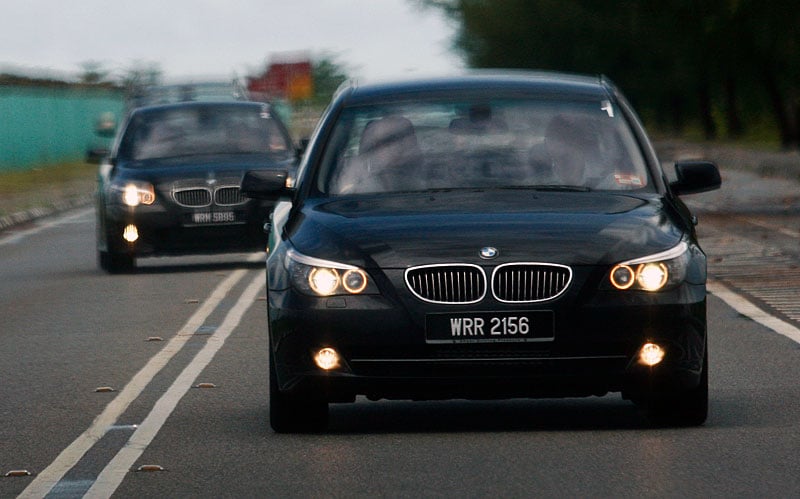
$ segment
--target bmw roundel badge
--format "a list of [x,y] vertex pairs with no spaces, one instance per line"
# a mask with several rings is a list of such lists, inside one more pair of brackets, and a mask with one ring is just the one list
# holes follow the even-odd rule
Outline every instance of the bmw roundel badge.
[[499,255],[499,251],[496,248],[492,247],[483,247],[480,251],[480,257],[484,259],[491,259],[495,258]]

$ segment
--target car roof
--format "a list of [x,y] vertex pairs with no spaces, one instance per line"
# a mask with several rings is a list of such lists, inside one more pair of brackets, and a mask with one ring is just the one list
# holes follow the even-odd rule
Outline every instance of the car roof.
[[145,85],[134,88],[128,99],[128,107],[133,108],[172,103],[195,101],[248,101],[248,91],[236,80],[222,82],[220,81],[194,82],[166,85]]
[[212,109],[215,108],[252,108],[256,110],[263,109],[267,110],[271,107],[267,103],[252,101],[221,101],[217,102],[211,101],[187,101],[183,102],[145,106],[134,109],[132,113],[138,114],[167,111],[175,109],[198,108]]
[[472,71],[452,76],[407,79],[363,84],[354,80],[347,83],[338,91],[349,104],[356,104],[399,99],[411,99],[423,96],[452,95],[470,95],[515,94],[570,97],[577,99],[609,98],[614,92],[612,83],[602,75],[594,76],[552,72],[514,71]]

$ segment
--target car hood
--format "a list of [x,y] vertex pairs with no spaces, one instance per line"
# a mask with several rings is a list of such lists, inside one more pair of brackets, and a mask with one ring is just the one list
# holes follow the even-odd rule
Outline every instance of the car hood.
[[303,254],[373,268],[404,268],[415,265],[442,263],[486,263],[479,256],[483,247],[495,247],[500,253],[492,262],[497,264],[511,262],[545,262],[572,265],[608,264],[659,252],[678,244],[683,233],[667,215],[663,199],[655,195],[641,196],[595,192],[545,192],[526,190],[482,190],[350,197],[305,204],[293,218],[286,231],[294,247]]
[[217,154],[215,155],[200,155],[148,160],[120,162],[119,175],[120,180],[134,179],[149,181],[156,185],[194,179],[211,180],[229,179],[238,183],[245,171],[269,168],[290,168],[295,160],[264,154]]

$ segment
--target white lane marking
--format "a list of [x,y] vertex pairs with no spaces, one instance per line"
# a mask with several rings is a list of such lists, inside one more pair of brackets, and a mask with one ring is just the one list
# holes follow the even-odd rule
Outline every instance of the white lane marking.
[[[233,272],[220,283],[180,330],[128,383],[95,419],[90,427],[61,452],[53,462],[39,474],[18,497],[23,498],[37,498],[44,497],[84,455],[94,444],[98,442],[115,423],[120,416],[158,373],[183,347],[192,337],[191,333],[199,328],[233,288],[247,273],[247,269],[240,269]],[[261,252],[250,256],[247,261],[256,261],[264,256]]]
[[93,212],[93,208],[86,208],[72,214],[39,223],[38,225],[30,229],[12,233],[10,235],[0,238],[0,246],[18,243],[27,237],[37,234],[45,230],[74,222],[77,219],[88,215]]
[[795,342],[800,343],[800,329],[764,311],[738,294],[732,291],[721,283],[715,281],[708,283],[708,290],[714,295],[721,299],[738,312],[752,319],[770,329],[789,338]]
[[182,398],[192,386],[195,380],[208,365],[240,322],[244,314],[255,301],[255,297],[265,284],[263,275],[259,274],[252,280],[235,305],[228,313],[221,325],[210,339],[157,402],[152,410],[132,435],[127,443],[107,465],[84,496],[84,498],[106,498],[111,496],[127,475],[136,461],[155,437]]

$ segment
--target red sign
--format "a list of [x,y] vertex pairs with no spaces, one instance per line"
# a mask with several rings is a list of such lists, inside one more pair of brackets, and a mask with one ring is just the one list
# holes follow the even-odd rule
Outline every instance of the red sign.
[[313,94],[312,64],[306,60],[301,62],[279,63],[272,63],[261,77],[248,78],[248,90],[255,93],[262,93],[267,95],[271,98],[283,98],[293,101],[311,98]]

